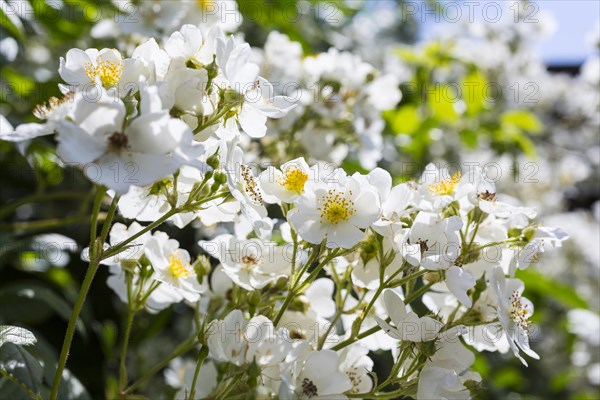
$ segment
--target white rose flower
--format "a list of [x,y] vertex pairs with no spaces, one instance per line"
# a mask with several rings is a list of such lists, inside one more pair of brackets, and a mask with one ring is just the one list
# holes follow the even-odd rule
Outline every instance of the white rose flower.
[[313,182],[307,183],[305,192],[297,201],[297,208],[288,213],[288,219],[290,223],[303,239],[316,245],[326,239],[326,246],[330,248],[350,248],[358,243],[365,235],[363,230],[371,226],[379,217],[381,213],[379,195],[375,187],[360,180],[354,176],[349,177],[340,175],[336,182]]
[[424,342],[434,340],[444,324],[430,317],[420,317],[415,313],[411,311],[407,311],[407,308],[399,294],[390,289],[386,289],[383,294],[385,306],[389,316],[394,327],[382,319],[376,316],[374,317],[384,332],[395,339],[416,342]]
[[527,363],[523,357],[518,353],[520,349],[527,355],[535,359],[539,359],[539,355],[530,348],[529,339],[531,325],[529,318],[533,313],[534,309],[533,304],[526,298],[521,296],[524,290],[524,285],[522,281],[518,279],[507,279],[504,274],[502,268],[498,267],[494,270],[490,284],[494,291],[497,303],[498,318],[504,332],[507,336],[510,347],[516,357],[527,367]]
[[60,120],[57,126],[59,144],[57,150],[59,155],[65,162],[80,165],[89,179],[113,189],[118,193],[125,193],[132,184],[140,186],[148,185],[175,172],[184,163],[190,161],[190,155],[185,153],[193,150],[191,132],[187,125],[180,120],[171,118],[167,110],[161,110],[156,101],[156,92],[149,88],[142,88],[141,114],[124,127],[126,112],[124,103],[119,99],[115,99],[102,90],[98,101],[93,102],[82,92],[76,93],[70,120]]
[[179,243],[176,239],[171,239],[164,232],[156,231],[146,244],[145,254],[155,271],[153,278],[162,282],[175,293],[181,296],[181,298],[191,302],[195,302],[199,300],[200,294],[206,292],[208,288],[207,278],[204,278],[202,284],[198,282],[198,278],[193,268],[190,264],[190,254],[185,250],[179,248]]

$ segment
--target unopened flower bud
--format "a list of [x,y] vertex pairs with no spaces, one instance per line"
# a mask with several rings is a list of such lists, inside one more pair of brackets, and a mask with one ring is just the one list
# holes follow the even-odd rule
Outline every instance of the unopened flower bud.
[[255,306],[259,305],[262,299],[262,298],[261,294],[257,291],[252,291],[248,297],[248,303]]
[[208,165],[214,169],[217,169],[220,165],[220,156],[216,151],[213,155],[209,156],[206,162],[207,164]]
[[537,230],[537,227],[535,226],[529,225],[523,229],[522,234],[526,239],[528,243],[532,238],[533,238]]
[[216,171],[213,177],[214,181],[220,185],[225,184],[227,181],[227,175],[225,172],[221,171]]
[[232,106],[241,105],[244,101],[244,96],[240,93],[237,91],[233,89],[226,89],[223,94],[223,101],[224,103]]

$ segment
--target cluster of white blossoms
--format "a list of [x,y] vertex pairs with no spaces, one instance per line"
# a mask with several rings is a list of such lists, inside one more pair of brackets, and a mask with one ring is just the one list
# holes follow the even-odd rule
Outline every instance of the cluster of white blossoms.
[[[186,393],[224,398],[229,394],[244,392],[285,399],[365,397],[468,398],[478,389],[479,375],[469,370],[474,361],[473,351],[510,351],[526,365],[523,355],[538,359],[529,342],[537,331],[529,319],[534,310],[516,274],[538,260],[545,246],[558,246],[568,237],[562,230],[536,224],[534,210],[505,203],[483,169],[452,172],[430,163],[419,180],[395,184],[389,172],[375,166],[378,160],[362,145],[361,163],[372,172],[351,174],[320,160],[316,150],[305,158],[286,159],[286,148],[275,149],[284,163],[262,163],[260,151],[290,129],[305,146],[311,145],[325,154],[336,150],[326,134],[329,125],[344,122],[358,128],[360,140],[379,147],[381,111],[394,107],[401,97],[395,77],[382,75],[353,55],[332,50],[306,59],[286,38],[274,33],[269,37],[262,64],[271,73],[316,84],[328,101],[312,103],[306,96],[288,97],[260,75],[249,45],[214,29],[204,32],[194,25],[185,25],[160,43],[151,39],[135,48],[128,58],[115,49],[71,49],[59,63],[64,96],[36,109],[40,123],[21,125],[1,139],[19,141],[55,134],[58,155],[66,165],[78,168],[94,183],[108,189],[113,201],[108,217],[115,213],[126,223],[115,223],[99,245],[94,240],[82,258],[110,266],[108,284],[129,307],[130,315],[146,310],[154,313],[180,302],[196,309],[192,344],[201,350],[198,360],[175,360],[167,371],[167,382]],[[202,240],[187,250],[157,227],[164,222],[180,228],[191,225]],[[370,352],[382,350],[390,352],[395,361],[388,377],[375,377]],[[267,119],[282,118],[276,132],[267,132]]]
[[382,111],[393,109],[401,100],[400,81],[395,75],[381,72],[355,54],[331,48],[326,52],[311,56],[304,56],[300,43],[291,41],[288,36],[277,32],[270,32],[263,50],[255,50],[256,56],[267,77],[277,83],[275,90],[285,94],[291,94],[299,100],[297,108],[272,126],[273,141],[282,134],[294,137],[302,153],[319,160],[339,164],[350,154],[355,155],[362,167],[372,170],[382,158],[385,145],[382,133],[385,127]]

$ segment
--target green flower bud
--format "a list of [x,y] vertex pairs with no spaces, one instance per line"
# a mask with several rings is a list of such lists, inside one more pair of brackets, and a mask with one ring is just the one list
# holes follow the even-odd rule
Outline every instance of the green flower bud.
[[522,232],[523,236],[525,237],[527,242],[531,241],[531,240],[534,236],[537,230],[537,226],[533,225],[528,225],[530,226],[525,227]]
[[510,228],[508,231],[508,236],[509,238],[513,238],[521,236],[522,230],[519,228]]
[[211,81],[217,76],[219,72],[219,68],[216,62],[216,56],[213,56],[213,61],[209,64],[205,66],[207,73],[209,81]]
[[220,165],[220,156],[217,150],[213,155],[209,156],[206,162],[208,165],[214,169],[217,169]]
[[218,182],[219,184],[223,184],[227,182],[227,175],[225,172],[221,171],[216,171],[214,174],[213,178],[215,182]]
[[237,91],[233,89],[226,89],[223,94],[223,101],[224,103],[229,105],[234,106],[242,105],[244,101],[244,96],[240,93]]
[[262,299],[260,292],[256,291],[252,291],[248,297],[248,303],[251,305],[257,306],[261,303]]

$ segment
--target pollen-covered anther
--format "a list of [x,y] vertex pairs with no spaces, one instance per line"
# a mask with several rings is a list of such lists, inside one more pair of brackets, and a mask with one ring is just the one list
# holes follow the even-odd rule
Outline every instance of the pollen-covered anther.
[[461,175],[460,170],[450,177],[445,178],[438,182],[433,183],[428,186],[429,190],[434,193],[440,195],[448,195],[452,193],[455,189],[461,179]]
[[179,279],[180,278],[187,278],[191,276],[193,272],[189,264],[183,262],[179,256],[175,254],[171,254],[169,257],[169,270],[174,277]]
[[259,264],[259,259],[254,255],[246,255],[241,258],[241,262],[244,267],[246,268],[250,268]]
[[531,310],[529,310],[528,304],[521,301],[521,295],[516,291],[512,293],[510,298],[511,306],[510,311],[511,317],[514,323],[525,331],[525,333],[529,334],[531,323],[529,320],[529,316],[531,315]]
[[[322,196],[319,202],[320,206],[317,210],[321,212],[320,219],[320,223],[328,222],[335,225],[341,222],[346,222],[356,211],[354,202],[343,192],[341,192],[331,189],[326,195]],[[349,192],[350,196],[353,193]]]
[[241,176],[244,182],[245,191],[252,201],[260,205],[264,204],[261,190],[258,185],[256,177],[252,173],[251,169],[247,165],[243,164],[241,166]]
[[290,167],[285,170],[283,176],[278,178],[278,183],[284,187],[288,190],[293,191],[300,194],[304,191],[304,187],[309,177],[307,173],[296,167]]
[[118,151],[128,146],[128,137],[124,133],[118,132],[113,132],[108,138],[108,146],[110,150],[114,151]]
[[306,378],[304,378],[302,382],[302,393],[308,397],[308,398],[317,397],[318,395],[318,390],[316,386],[310,379]]
[[95,82],[97,77],[99,78],[103,86],[107,88],[114,86],[119,82],[124,69],[122,61],[99,60],[95,66],[91,63],[85,63],[85,71],[92,82]]
[[358,369],[355,367],[351,367],[353,368],[346,372],[346,373],[348,377],[352,383],[353,387],[351,390],[352,393],[358,393],[359,389],[360,384],[361,386],[362,380],[362,376],[358,373]]
[[50,113],[56,109],[63,104],[73,99],[75,93],[71,92],[67,92],[63,97],[59,98],[52,96],[47,102],[36,105],[33,111],[33,115],[37,118],[43,120],[47,119]]
[[495,202],[496,200],[496,194],[494,193],[492,193],[486,190],[485,192],[478,193],[477,196],[480,200]]

